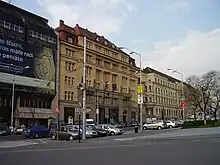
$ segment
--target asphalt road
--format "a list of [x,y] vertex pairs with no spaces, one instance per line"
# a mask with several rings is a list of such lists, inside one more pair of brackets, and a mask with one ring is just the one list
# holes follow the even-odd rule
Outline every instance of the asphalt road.
[[110,165],[114,164],[123,165],[144,165],[148,164],[165,165],[193,165],[197,164],[202,165],[214,165],[219,164],[220,142],[220,135],[205,135],[207,136],[180,137],[171,140],[165,139],[142,139],[131,141],[117,141],[113,139],[98,141],[88,141],[80,144],[73,142],[56,142],[38,145],[9,149],[0,149],[0,165],[13,165],[17,164],[28,165],[44,165],[51,164],[55,165],[68,164],[74,164],[87,165],[91,164],[100,165]]

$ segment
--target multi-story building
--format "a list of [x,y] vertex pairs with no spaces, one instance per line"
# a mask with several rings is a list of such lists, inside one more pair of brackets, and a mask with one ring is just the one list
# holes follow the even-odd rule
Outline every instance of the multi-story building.
[[48,24],[48,20],[39,16],[12,5],[4,2],[0,0],[0,90],[0,122],[10,123],[12,117],[15,121],[15,125],[23,124],[28,125],[34,122],[39,122],[46,125],[50,117],[54,115],[51,109],[51,104],[55,94],[55,72],[56,52],[57,48],[56,41],[56,35],[53,29]]
[[116,121],[123,121],[136,120],[138,116],[137,91],[137,83],[138,79],[136,72],[138,69],[135,64],[135,60],[119,49],[116,45],[112,43],[104,37],[90,31],[81,27],[77,24],[75,27],[71,27],[64,24],[64,21],[60,20],[60,26],[56,29],[59,33],[60,41],[60,116],[60,120],[67,122],[69,116],[73,117],[74,121],[78,120],[78,116],[75,112],[75,108],[80,107],[82,99],[82,92],[80,88],[82,81],[83,60],[84,36],[87,40],[86,45],[86,72],[87,100],[87,108],[91,108],[91,112],[87,113],[86,117],[88,118],[99,119],[100,123]]
[[144,105],[145,107],[144,118],[148,118],[169,119],[182,119],[183,117],[183,113],[182,109],[180,105],[181,101],[182,87],[181,81],[162,73],[151,68],[148,67],[143,70],[142,76],[145,89]]

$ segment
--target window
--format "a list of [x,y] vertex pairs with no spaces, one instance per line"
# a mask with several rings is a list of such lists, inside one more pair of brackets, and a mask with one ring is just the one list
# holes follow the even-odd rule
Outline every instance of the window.
[[67,41],[70,43],[73,43],[73,38],[72,37],[68,37]]
[[71,101],[74,101],[74,92],[71,92]]
[[6,21],[4,21],[4,28],[10,29],[11,23]]
[[75,69],[75,64],[71,62],[67,61],[65,63],[65,70],[70,71],[74,71],[75,70],[74,67]]
[[65,78],[65,84],[67,84],[68,77],[66,75]]
[[70,50],[71,49],[66,48],[66,55],[70,57],[73,57],[74,55],[74,51]]
[[113,58],[118,59],[118,54],[114,52],[112,52],[112,56]]
[[92,56],[91,55],[87,55],[86,58],[87,61],[92,61]]
[[116,64],[112,64],[112,69],[117,70],[118,69],[118,65]]
[[92,68],[90,67],[86,67],[86,76],[91,76],[92,72]]
[[150,85],[149,88],[149,92],[153,91],[152,90]]
[[104,54],[109,55],[109,50],[105,49],[104,50]]
[[110,62],[104,61],[104,66],[107,68],[112,68],[109,66],[111,66]]
[[92,43],[87,41],[87,48],[91,49],[92,47]]
[[101,66],[102,64],[102,60],[97,58],[96,59],[96,64]]
[[96,47],[96,51],[99,52],[101,52],[101,47],[97,45],[94,47]]
[[67,91],[65,91],[65,100],[67,100]]

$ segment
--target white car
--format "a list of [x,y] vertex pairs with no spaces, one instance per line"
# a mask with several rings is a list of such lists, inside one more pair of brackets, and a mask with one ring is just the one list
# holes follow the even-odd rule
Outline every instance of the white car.
[[144,130],[151,129],[158,129],[158,130],[166,128],[166,123],[162,120],[154,120],[152,121],[148,121],[145,125],[144,123],[143,127]]
[[110,134],[111,136],[116,135],[122,135],[123,133],[123,131],[121,129],[117,128],[113,125],[107,124],[102,124],[98,126],[102,127],[100,128],[107,131],[109,135]]
[[177,123],[172,121],[166,121],[167,127],[168,128],[173,128],[177,127]]

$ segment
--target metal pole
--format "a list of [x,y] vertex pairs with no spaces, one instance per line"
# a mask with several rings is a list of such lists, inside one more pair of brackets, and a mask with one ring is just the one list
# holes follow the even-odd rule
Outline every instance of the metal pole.
[[[183,117],[183,121],[185,121],[185,102],[184,89],[184,85],[183,80],[184,82],[183,78],[183,74],[182,73],[178,73],[181,75],[181,81],[182,93],[181,100],[183,96],[184,98],[184,105],[182,105]],[[183,100],[182,99],[182,101],[183,101]]]
[[86,138],[86,111],[85,113],[86,107],[86,37],[84,37],[84,54],[83,69],[83,110],[84,108],[83,115],[83,140],[87,139]]
[[[143,132],[143,105],[144,104],[140,103],[140,132]],[[138,55],[140,56],[140,86],[142,86],[142,64],[141,59],[142,61],[141,56],[142,55]],[[144,93],[140,94],[143,95],[143,94]],[[142,99],[142,96],[141,97]]]
[[78,116],[79,123],[78,127],[79,125],[78,132],[78,137],[79,139],[78,138],[79,142],[80,143],[81,134],[80,129],[81,122],[80,124],[81,117],[81,114],[79,112],[79,118]]
[[96,123],[99,124],[99,102],[98,89],[96,92]]
[[13,72],[12,79],[12,100],[11,105],[12,103],[11,110],[11,126],[15,127],[14,126],[14,100],[15,86],[15,76]]
[[[60,48],[59,37],[59,33],[56,31],[54,31],[57,37],[57,56],[55,57],[57,57],[56,61],[57,59],[56,72],[56,98],[57,96],[56,101],[56,109],[57,107],[60,112],[59,99],[60,95],[59,91],[60,92],[59,88],[60,72]],[[57,113],[57,131],[59,131],[59,113],[61,112]],[[57,132],[57,139],[59,139],[58,134]]]

